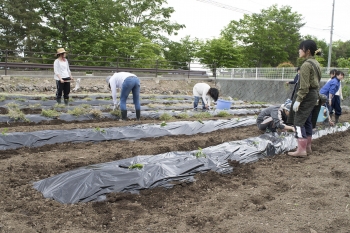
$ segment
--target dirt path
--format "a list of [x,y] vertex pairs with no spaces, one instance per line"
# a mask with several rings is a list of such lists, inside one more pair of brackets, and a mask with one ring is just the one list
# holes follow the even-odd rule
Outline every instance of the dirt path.
[[[52,200],[44,199],[41,194],[32,188],[31,182],[38,180],[82,166],[122,159],[138,155],[148,155],[180,150],[192,150],[217,145],[226,141],[240,140],[261,134],[254,125],[235,129],[220,130],[212,133],[193,136],[171,136],[133,141],[114,141],[98,143],[63,144],[46,146],[38,148],[25,148],[0,152],[0,172],[2,177],[0,184],[1,206],[0,232],[226,232],[310,232],[310,228],[318,232],[349,232],[350,186],[348,182],[350,175],[349,157],[350,143],[350,131],[322,137],[313,142],[314,154],[305,159],[290,158],[285,155],[279,155],[246,165],[236,165],[235,173],[223,175],[212,172],[197,175],[195,183],[181,184],[169,190],[162,189],[144,190],[139,195],[125,194],[109,194],[107,202],[64,205]],[[95,126],[94,125],[67,124],[60,126],[40,125],[41,129],[48,129],[57,127],[74,128]],[[350,113],[342,117],[343,122],[350,120]],[[116,122],[105,122],[103,127],[113,126]],[[25,131],[25,126],[19,126],[18,130]]]

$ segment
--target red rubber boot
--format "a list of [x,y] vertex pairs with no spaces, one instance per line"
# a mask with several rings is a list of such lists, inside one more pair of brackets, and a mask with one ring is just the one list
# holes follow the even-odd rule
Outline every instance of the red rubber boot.
[[297,139],[298,143],[298,146],[296,151],[294,152],[288,152],[288,155],[295,157],[305,157],[307,156],[307,152],[306,150],[308,139],[304,138],[300,138],[302,139]]
[[308,136],[307,139],[307,144],[306,151],[308,155],[311,154],[312,154],[311,141],[312,143],[312,136]]

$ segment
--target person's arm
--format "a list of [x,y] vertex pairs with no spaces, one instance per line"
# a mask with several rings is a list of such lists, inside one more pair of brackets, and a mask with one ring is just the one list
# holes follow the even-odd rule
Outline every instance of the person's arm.
[[337,89],[337,85],[332,81],[331,81],[329,90],[329,94],[328,98],[330,107],[332,104],[332,99],[334,96],[337,90],[335,89]]
[[114,105],[117,105],[117,89],[116,78],[113,78],[113,75],[110,79],[110,86],[112,94],[113,102]]
[[69,67],[69,63],[67,59],[66,58],[67,64],[67,70],[69,74],[71,80],[73,80],[73,78]]
[[[203,101],[206,108],[208,108],[210,105],[210,99],[209,97],[207,102],[207,94],[210,88],[205,87],[203,88],[202,97]],[[209,101],[209,105],[208,103]]]
[[302,102],[305,96],[309,93],[310,83],[310,77],[311,79],[310,72],[311,68],[312,69],[311,64],[305,63],[304,63],[301,68],[300,71],[300,77],[299,81],[300,85],[299,90],[297,91],[297,95],[296,102],[297,100],[300,104]]
[[58,59],[56,59],[54,63],[54,72],[56,76],[57,76],[61,83],[65,82],[64,81],[60,75],[59,73],[60,67],[60,65]]

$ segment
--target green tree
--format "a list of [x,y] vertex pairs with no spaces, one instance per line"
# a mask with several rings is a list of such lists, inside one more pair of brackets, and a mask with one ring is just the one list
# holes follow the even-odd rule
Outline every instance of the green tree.
[[261,13],[249,15],[245,14],[242,20],[236,21],[231,21],[227,27],[221,32],[221,35],[228,40],[236,42],[244,47],[242,51],[245,59],[245,63],[249,66],[263,67],[270,66],[276,66],[280,63],[288,61],[295,63],[297,58],[297,48],[301,39],[299,30],[303,25],[301,15],[292,11],[291,7],[287,6],[282,6],[279,10],[275,4],[266,10],[262,10]]
[[215,72],[214,68],[218,68],[225,67],[230,68],[237,67],[241,62],[241,55],[240,57],[241,52],[240,48],[236,47],[229,41],[224,38],[220,38],[216,39],[208,40],[201,44],[198,52],[197,52],[196,56],[201,64],[204,64]]
[[170,68],[179,69],[188,69],[189,62],[193,61],[193,59],[195,55],[199,48],[199,43],[198,39],[191,39],[190,36],[186,36],[179,41],[181,42],[176,42],[168,40],[165,41],[163,45],[163,53],[164,57],[170,64]]

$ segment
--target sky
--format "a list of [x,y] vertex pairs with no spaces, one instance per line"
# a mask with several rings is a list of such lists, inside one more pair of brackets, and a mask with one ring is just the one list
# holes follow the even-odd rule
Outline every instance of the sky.
[[[176,11],[172,14],[171,21],[186,25],[186,28],[179,31],[177,36],[172,36],[171,39],[177,41],[190,34],[191,38],[206,39],[218,38],[222,29],[228,25],[231,20],[238,21],[243,18],[244,14],[260,13],[262,9],[267,9],[272,5],[277,4],[278,8],[289,5],[293,11],[302,15],[305,26],[300,29],[301,35],[312,35],[316,37],[320,40],[324,40],[329,44],[332,19],[333,0],[167,0],[169,6],[173,7]],[[333,32],[332,40],[335,41],[337,40],[346,41],[350,40],[350,21],[348,16],[350,11],[350,0],[335,0],[334,9]]]

